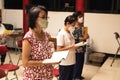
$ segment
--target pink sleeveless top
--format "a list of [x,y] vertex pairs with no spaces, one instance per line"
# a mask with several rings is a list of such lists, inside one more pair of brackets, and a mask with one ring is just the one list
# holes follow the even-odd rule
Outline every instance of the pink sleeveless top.
[[[30,44],[32,48],[29,59],[31,60],[40,61],[44,60],[45,59],[50,58],[52,54],[51,51],[50,45],[48,44],[49,42],[48,38],[51,36],[47,33],[45,33],[46,37],[44,41],[39,41],[34,37],[32,32],[29,31],[29,33],[28,31],[24,37],[24,39],[28,40],[28,41]],[[46,64],[48,65],[44,65],[29,67],[24,67],[24,69],[23,80],[52,80],[52,65],[50,64]]]

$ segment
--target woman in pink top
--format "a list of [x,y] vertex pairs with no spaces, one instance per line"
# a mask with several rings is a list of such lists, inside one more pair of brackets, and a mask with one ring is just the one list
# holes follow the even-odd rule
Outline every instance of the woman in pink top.
[[48,12],[46,8],[43,6],[34,6],[30,9],[29,14],[29,28],[30,28],[28,32],[25,35],[23,39],[22,50],[22,61],[24,68],[23,80],[52,80],[52,64],[56,64],[54,63],[43,63],[43,60],[51,57],[52,54],[50,45],[49,44],[49,40],[50,36],[46,31],[45,33],[44,28],[47,28],[48,21],[47,20],[47,16]]

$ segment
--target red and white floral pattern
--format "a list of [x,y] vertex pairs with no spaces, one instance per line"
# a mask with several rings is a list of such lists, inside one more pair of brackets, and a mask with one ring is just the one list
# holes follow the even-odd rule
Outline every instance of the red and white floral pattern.
[[[24,39],[27,39],[31,45],[32,46],[32,50],[29,58],[31,60],[41,61],[45,59],[50,58],[52,54],[51,53],[51,49],[49,43],[48,45],[49,41],[48,38],[51,37],[47,34],[49,33],[45,33],[46,37],[45,41],[39,41],[34,37],[32,32],[29,31],[25,36]],[[23,80],[52,80],[52,65],[48,64],[47,65],[43,65],[30,67],[25,67],[24,69],[24,73]]]

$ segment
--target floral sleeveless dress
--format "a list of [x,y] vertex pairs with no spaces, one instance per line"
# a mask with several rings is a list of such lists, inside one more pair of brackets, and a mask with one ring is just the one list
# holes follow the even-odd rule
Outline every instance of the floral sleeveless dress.
[[[36,39],[33,35],[33,33],[29,31],[30,32],[26,32],[28,33],[24,36],[24,39],[28,40],[28,41],[30,44],[32,48],[32,49],[29,59],[32,60],[41,61],[45,59],[50,58],[52,53],[51,54],[51,49],[48,43],[49,43],[48,37],[49,39],[50,35],[47,33],[45,33],[46,37],[47,38],[43,41],[40,41],[36,40]],[[52,65],[50,64],[46,64],[44,65],[29,67],[24,67],[24,71],[23,74],[24,72],[23,76],[23,80],[52,80]]]

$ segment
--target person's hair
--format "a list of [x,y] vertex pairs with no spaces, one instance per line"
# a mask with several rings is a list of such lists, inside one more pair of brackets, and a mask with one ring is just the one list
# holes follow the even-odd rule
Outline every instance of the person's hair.
[[82,16],[82,13],[79,11],[77,11],[72,14],[75,18],[78,18],[78,16]]
[[68,15],[64,21],[64,25],[66,25],[67,22],[71,24],[72,23],[76,21],[76,19],[73,15],[69,15],[69,17]]
[[28,19],[28,26],[32,29],[36,28],[35,27],[35,22],[38,17],[40,12],[43,10],[47,13],[45,14],[48,14],[48,10],[43,6],[42,5],[38,5],[36,6],[32,6],[29,11],[28,16],[29,16]]

